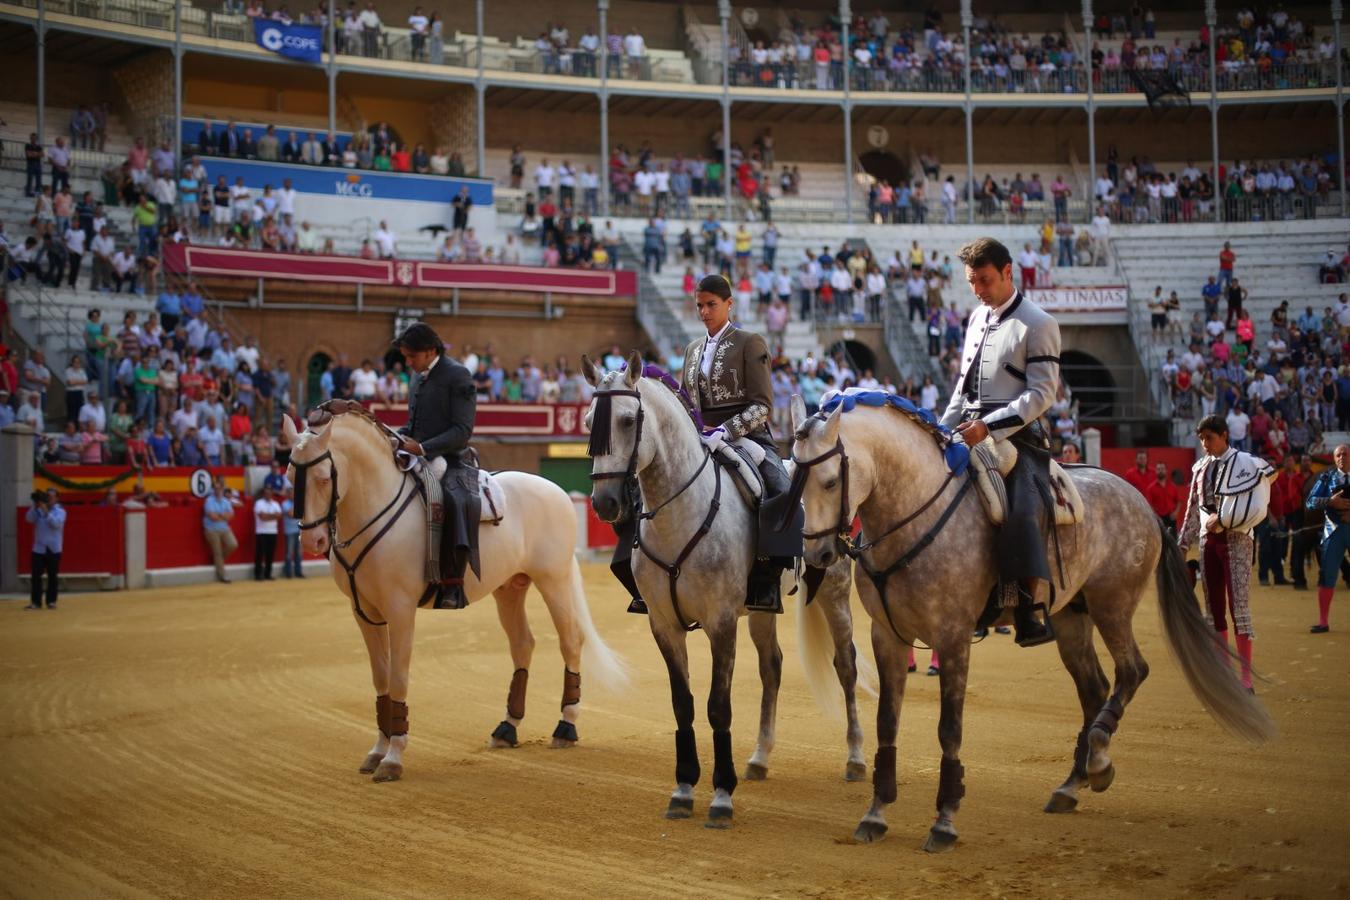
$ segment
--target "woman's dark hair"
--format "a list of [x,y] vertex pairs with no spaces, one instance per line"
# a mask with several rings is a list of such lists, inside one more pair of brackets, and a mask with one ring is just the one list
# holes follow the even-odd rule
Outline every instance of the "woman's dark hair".
[[711,293],[725,300],[730,299],[732,294],[731,285],[728,279],[720,274],[711,274],[704,277],[699,283],[697,289],[697,293]]

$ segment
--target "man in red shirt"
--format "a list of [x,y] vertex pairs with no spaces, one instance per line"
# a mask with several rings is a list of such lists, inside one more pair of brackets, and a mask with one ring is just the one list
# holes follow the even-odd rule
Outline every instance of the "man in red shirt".
[[[1259,566],[1258,581],[1263,585],[1268,583],[1268,575],[1273,577],[1270,582],[1278,586],[1287,584],[1284,574],[1284,561],[1288,551],[1290,531],[1302,522],[1303,491],[1304,477],[1299,470],[1298,462],[1294,454],[1286,454],[1276,480],[1272,483],[1267,521],[1260,526],[1261,539],[1258,549]],[[1290,573],[1296,576],[1300,573]]]
[[1219,257],[1219,277],[1218,281],[1221,288],[1225,288],[1232,284],[1236,255],[1232,250],[1229,242],[1225,242]]
[[1168,476],[1166,463],[1160,462],[1155,465],[1155,477],[1147,486],[1144,493],[1152,509],[1163,521],[1170,531],[1175,532],[1177,516],[1182,494],[1179,489]]
[[181,396],[191,399],[195,402],[200,402],[205,397],[204,386],[204,377],[200,369],[200,360],[194,357],[189,357],[185,362],[184,370],[179,374],[179,388]]
[[1134,467],[1122,474],[1125,480],[1147,497],[1147,488],[1154,480],[1148,469],[1148,455],[1146,450],[1140,449],[1137,453]]

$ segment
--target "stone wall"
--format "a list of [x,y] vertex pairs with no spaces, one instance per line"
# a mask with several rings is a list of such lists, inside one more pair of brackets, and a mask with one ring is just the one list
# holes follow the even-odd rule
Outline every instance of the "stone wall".
[[147,146],[171,136],[174,111],[174,70],[172,53],[165,51],[149,51],[112,70],[112,80],[120,94],[117,112],[122,116],[131,134],[147,136]]

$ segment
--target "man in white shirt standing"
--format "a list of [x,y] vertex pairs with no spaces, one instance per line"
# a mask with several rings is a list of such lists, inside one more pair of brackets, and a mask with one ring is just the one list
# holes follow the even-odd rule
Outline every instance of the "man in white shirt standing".
[[1037,256],[1030,243],[1025,243],[1023,251],[1018,256],[1018,264],[1020,272],[1020,287],[1023,291],[1036,285],[1036,276]]
[[72,288],[78,288],[76,283],[85,249],[86,237],[85,231],[78,226],[78,222],[72,219],[72,224],[65,230],[64,239],[69,258],[68,263],[68,285]]
[[278,525],[282,516],[281,506],[274,498],[272,488],[264,486],[261,496],[255,501],[253,509],[255,522],[255,546],[254,581],[273,580],[272,567],[277,543]]
[[1089,230],[1092,243],[1093,263],[1096,266],[1103,266],[1107,264],[1110,252],[1109,243],[1111,228],[1111,222],[1104,206],[1099,206],[1093,219]]
[[379,254],[382,259],[394,259],[396,248],[396,236],[388,227],[385,221],[381,220],[377,229],[372,236],[377,246]]
[[537,166],[534,175],[536,183],[537,198],[541,201],[552,194],[555,171],[553,167],[549,165],[547,158],[542,158]]
[[642,78],[642,66],[646,53],[645,41],[635,25],[631,31],[623,40],[624,51],[628,61],[630,78],[638,79]]
[[276,194],[277,205],[276,209],[278,221],[288,215],[294,216],[297,192],[292,185],[292,179],[285,178],[281,189]]

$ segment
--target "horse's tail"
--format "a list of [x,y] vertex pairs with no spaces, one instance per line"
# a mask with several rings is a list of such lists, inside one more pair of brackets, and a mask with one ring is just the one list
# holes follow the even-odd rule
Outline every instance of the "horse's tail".
[[590,613],[580,567],[574,556],[571,562],[571,590],[576,618],[583,635],[582,660],[588,683],[613,693],[620,693],[627,690],[631,680],[629,667],[624,659],[610,648],[596,629]]
[[[823,713],[837,720],[843,720],[843,707],[837,671],[834,666],[835,646],[824,607],[825,602],[841,601],[847,605],[851,578],[845,577],[841,581],[832,570],[816,588],[808,588],[804,581],[798,593],[797,634],[804,674],[814,700]],[[877,671],[869,658],[859,651],[855,640],[853,646],[858,676],[857,686],[870,695],[877,696]],[[847,572],[851,564],[846,558],[842,564]],[[834,595],[842,590],[842,597]]]
[[1192,691],[1218,723],[1226,730],[1253,743],[1262,743],[1274,737],[1277,731],[1275,723],[1260,702],[1243,687],[1229,663],[1230,652],[1217,638],[1214,628],[1206,621],[1198,607],[1181,551],[1174,538],[1159,522],[1162,533],[1162,553],[1157,572],[1157,586],[1162,626],[1170,650],[1180,666]]

